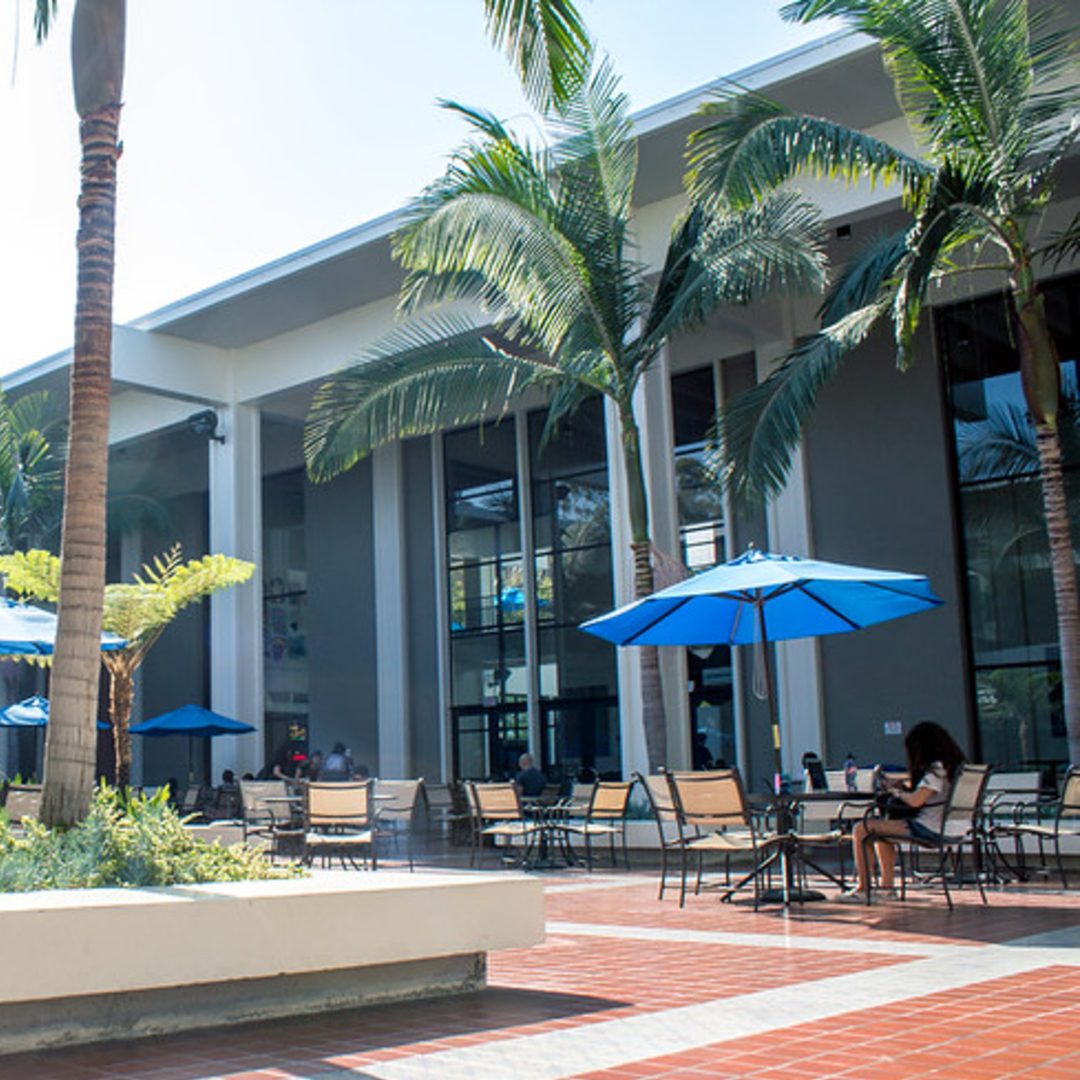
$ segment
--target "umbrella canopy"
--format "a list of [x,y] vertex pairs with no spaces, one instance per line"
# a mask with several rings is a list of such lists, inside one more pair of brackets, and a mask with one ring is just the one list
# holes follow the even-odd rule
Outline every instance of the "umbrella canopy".
[[[28,698],[8,706],[0,711],[0,727],[43,727],[47,725],[49,714],[49,700],[39,695],[34,695]],[[110,730],[111,726],[107,721],[97,720],[97,730]]]
[[[51,655],[54,649],[58,616],[41,608],[17,602],[5,598],[0,601],[0,655]],[[120,649],[127,643],[115,634],[103,633],[101,648],[105,651]]]
[[223,716],[201,706],[190,704],[131,726],[130,733],[154,737],[161,737],[173,735],[186,735],[198,737],[211,737],[249,733],[255,730],[252,725]]
[[[839,564],[751,549],[735,559],[581,625],[581,629],[619,645],[766,645],[772,641],[845,633],[942,605],[943,601],[933,593],[926,576]],[[776,785],[780,774],[780,738],[768,649],[761,649],[776,761]]]
[[45,727],[48,717],[48,701],[38,694],[24,700],[10,705],[0,711],[0,727],[16,728],[33,727]]

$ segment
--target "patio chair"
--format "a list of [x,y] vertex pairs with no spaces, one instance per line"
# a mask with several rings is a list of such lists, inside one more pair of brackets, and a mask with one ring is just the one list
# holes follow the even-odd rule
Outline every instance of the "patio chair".
[[[1022,843],[1024,838],[1033,836],[1039,843],[1041,853],[1045,842],[1053,842],[1057,868],[1062,880],[1063,888],[1069,888],[1061,850],[1061,838],[1080,836],[1080,766],[1071,766],[1064,779],[1060,796],[1055,802],[1048,804],[1053,813],[1052,820],[1020,820],[1002,829]],[[1042,809],[1047,810],[1045,803]]]
[[447,783],[429,783],[425,781],[421,789],[425,812],[426,833],[429,839],[436,833],[449,844],[455,840],[455,831],[460,824],[469,820],[469,816],[462,804],[462,798],[458,786]]
[[759,904],[759,876],[767,859],[780,838],[778,834],[760,828],[749,806],[738,771],[734,769],[666,773],[679,834],[679,848],[681,855],[680,907],[684,907],[689,856],[713,852],[723,854],[729,867],[732,854],[745,854],[751,856],[751,870],[737,883],[728,887],[721,899],[728,900],[748,881],[753,881],[755,911]]
[[592,871],[592,839],[608,837],[612,867],[617,866],[615,840],[616,836],[620,836],[624,866],[629,870],[629,862],[626,839],[627,813],[633,782],[602,781],[592,786],[592,795],[583,819],[568,818],[561,823],[560,828],[568,839],[580,835],[585,842],[585,858],[587,869]]
[[14,829],[21,830],[25,820],[35,820],[39,819],[43,789],[42,785],[19,785],[9,784],[3,788],[3,808],[10,824]]
[[481,853],[485,838],[489,838],[496,847],[501,839],[507,849],[511,849],[515,841],[521,842],[523,851],[518,863],[523,866],[528,864],[533,849],[544,829],[544,825],[540,820],[530,819],[525,815],[516,786],[512,782],[490,783],[467,782],[466,789],[470,796],[474,825],[474,857]]
[[266,803],[267,799],[284,799],[288,797],[284,780],[240,780],[239,785],[243,837],[246,844],[251,838],[259,838],[272,842],[275,827],[279,819],[283,822],[288,820],[287,803]]
[[[940,879],[949,909],[953,911],[954,905],[949,889],[950,861],[958,883],[962,883],[964,847],[971,848],[975,880],[984,904],[988,902],[983,883],[985,856],[983,852],[981,818],[985,791],[990,772],[990,765],[964,763],[957,771],[943,812],[942,831],[939,839],[934,841],[911,838],[898,845],[901,877],[901,900],[906,899],[907,873],[905,849],[911,857],[912,874],[927,882]],[[914,856],[920,850],[933,851],[937,856],[937,866],[929,874],[919,873],[915,867]]]
[[414,836],[416,811],[423,780],[392,780],[376,779],[374,791],[376,802],[375,810],[376,838],[390,841],[395,850],[399,841],[404,839],[410,872],[414,871]]
[[377,855],[374,842],[373,809],[373,780],[359,782],[315,782],[304,785],[304,815],[303,860],[309,867],[316,856],[321,857],[325,866],[336,856],[344,867],[358,868],[357,855],[366,862],[369,857],[371,870],[377,869]]
[[661,872],[658,899],[663,900],[669,863],[668,853],[679,848],[681,843],[679,838],[670,836],[668,827],[676,824],[675,812],[666,775],[662,773],[646,775],[636,771],[633,776],[641,784],[658,831],[658,838],[661,861]]
[[[1011,878],[1026,880],[1029,876],[1023,835],[1017,827],[1031,823],[1040,824],[1056,811],[1056,802],[1045,798],[1042,788],[1042,777],[1038,769],[1012,772],[994,772],[990,775],[985,792],[982,824],[986,853],[990,861],[989,874],[994,881],[1005,881]],[[1037,837],[1042,866],[1046,866],[1043,838]],[[1002,845],[1013,847],[1011,855],[1006,855]]]

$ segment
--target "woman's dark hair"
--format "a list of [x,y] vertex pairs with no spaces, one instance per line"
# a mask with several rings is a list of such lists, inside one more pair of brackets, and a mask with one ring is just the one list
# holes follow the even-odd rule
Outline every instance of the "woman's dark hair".
[[905,736],[905,745],[911,777],[910,782],[912,788],[916,788],[934,762],[941,762],[951,783],[954,779],[959,766],[966,761],[965,755],[948,731],[935,722],[924,721],[914,726]]

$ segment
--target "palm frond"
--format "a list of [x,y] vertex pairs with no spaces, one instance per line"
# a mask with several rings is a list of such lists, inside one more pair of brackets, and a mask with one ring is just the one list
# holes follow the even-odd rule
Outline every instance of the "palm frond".
[[824,285],[827,264],[821,218],[816,208],[791,191],[772,194],[741,211],[710,217],[698,208],[677,224],[646,324],[644,339],[647,350],[655,350],[668,337],[696,326],[720,304],[747,304],[780,289],[797,292],[820,289]]
[[822,389],[837,375],[845,357],[864,340],[888,308],[881,302],[854,311],[815,335],[791,354],[773,373],[752,389],[739,395],[719,414],[709,436],[707,460],[720,479],[741,504],[752,506],[782,491],[790,471],[791,459]]
[[823,118],[797,115],[765,96],[732,88],[702,107],[700,114],[715,120],[690,135],[686,180],[693,198],[700,201],[718,200],[726,206],[743,207],[798,175],[835,178],[850,182],[865,176],[871,183],[899,181],[908,189],[920,183],[930,170],[923,162],[874,137]]
[[965,245],[984,241],[1005,244],[996,224],[998,186],[985,159],[946,158],[936,170],[933,183],[914,223],[907,233],[907,253],[898,263],[893,318],[898,349],[898,365],[905,370],[911,362],[913,342],[930,282],[944,266],[952,252]]
[[1051,262],[1056,270],[1064,262],[1080,258],[1080,212],[1078,212],[1064,229],[1052,234],[1048,241],[1039,249],[1037,253]]
[[1000,162],[1017,162],[1025,156],[1035,135],[1024,112],[1034,87],[1062,72],[1071,46],[1067,34],[1051,29],[1043,18],[1029,16],[1027,0],[907,0],[903,3],[884,3],[879,0],[801,0],[782,9],[784,17],[805,22],[824,17],[837,17],[878,40],[900,96],[902,108],[936,150],[990,155]]
[[877,300],[893,280],[901,262],[907,253],[908,228],[889,234],[884,234],[872,240],[851,258],[828,292],[818,314],[823,324],[828,325],[857,309],[863,308]]
[[486,23],[489,37],[510,58],[529,100],[543,112],[562,106],[584,80],[588,68],[592,47],[588,32],[573,3],[568,0],[485,0]]
[[34,25],[36,41],[40,44],[46,38],[57,15],[58,0],[35,0]]
[[378,446],[399,438],[421,435],[464,424],[504,411],[511,399],[530,386],[556,381],[559,373],[552,365],[501,350],[488,336],[469,321],[457,316],[446,316],[408,323],[387,335],[334,375],[316,391],[305,428],[304,447],[309,474],[316,481],[328,480],[351,467]]

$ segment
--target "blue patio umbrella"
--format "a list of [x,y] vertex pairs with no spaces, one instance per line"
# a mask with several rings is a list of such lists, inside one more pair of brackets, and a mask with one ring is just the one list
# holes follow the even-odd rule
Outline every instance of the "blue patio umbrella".
[[781,640],[845,633],[942,605],[923,575],[851,566],[751,549],[739,557],[581,625],[581,629],[619,645],[760,645],[773,740],[777,784],[781,773],[780,734],[767,644]]
[[[0,656],[51,655],[54,649],[57,625],[57,615],[38,607],[21,603],[5,598],[0,598]],[[106,651],[124,648],[126,642],[115,634],[103,633],[101,648]]]
[[46,725],[48,718],[48,700],[39,695],[35,695],[21,701],[11,704],[0,711],[0,727],[17,728],[40,728]]
[[187,735],[197,737],[211,737],[249,733],[256,729],[248,723],[229,718],[198,705],[189,704],[131,726],[130,733],[153,737],[161,737],[173,735]]
[[[34,695],[26,699],[8,706],[0,711],[0,727],[20,728],[25,727],[45,727],[48,721],[50,704],[48,700],[40,695]],[[97,724],[98,730],[106,731],[111,729],[111,725],[106,721],[98,719]]]

